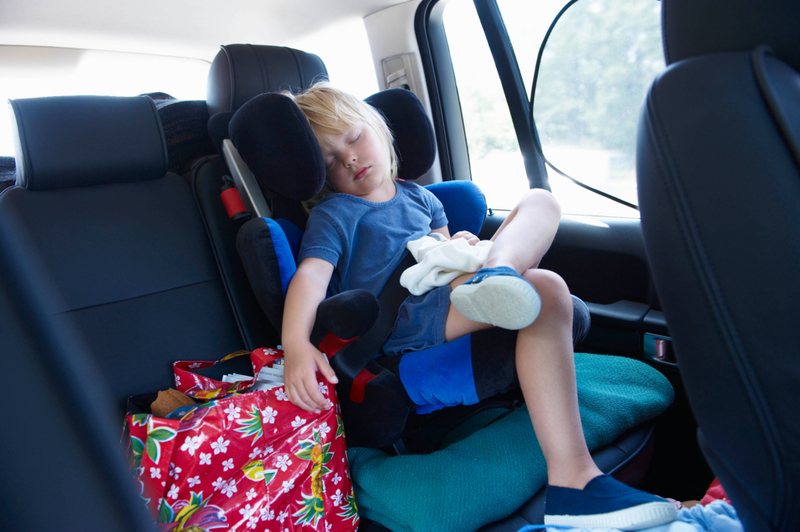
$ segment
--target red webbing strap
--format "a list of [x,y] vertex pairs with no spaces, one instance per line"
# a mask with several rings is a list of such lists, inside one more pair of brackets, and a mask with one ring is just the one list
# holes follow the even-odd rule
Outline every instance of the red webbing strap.
[[376,375],[372,374],[365,367],[357,376],[354,380],[350,391],[349,398],[353,403],[363,403],[365,396],[365,389],[368,383],[376,377]]
[[345,340],[338,337],[332,333],[328,333],[319,344],[318,350],[327,356],[326,357],[330,359],[340,351],[344,347],[360,338],[359,336],[353,337],[355,338]]

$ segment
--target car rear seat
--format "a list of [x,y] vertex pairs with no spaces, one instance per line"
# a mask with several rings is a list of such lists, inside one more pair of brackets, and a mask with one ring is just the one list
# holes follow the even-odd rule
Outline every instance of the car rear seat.
[[41,269],[31,269],[30,275],[51,277],[59,301],[52,310],[53,315],[67,315],[76,324],[113,391],[118,406],[123,407],[127,396],[173,387],[171,364],[176,359],[216,359],[245,347],[241,332],[231,308],[192,190],[182,177],[169,172],[166,143],[156,107],[149,97],[54,97],[11,101],[18,132],[17,185],[0,194],[0,226],[14,246],[15,260],[22,264],[41,264]]

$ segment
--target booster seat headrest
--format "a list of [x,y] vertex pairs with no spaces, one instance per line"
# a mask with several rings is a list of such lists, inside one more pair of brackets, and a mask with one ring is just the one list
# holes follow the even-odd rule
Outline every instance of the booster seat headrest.
[[[297,105],[285,95],[270,93],[257,96],[246,103],[231,118],[228,128],[230,138],[261,187],[298,201],[304,201],[316,195],[325,183],[326,170],[320,147],[307,120]],[[435,140],[432,126],[419,99],[410,91],[402,89],[389,89],[368,97],[364,100],[383,114],[394,136],[399,163],[398,178],[406,180],[417,179],[431,167],[435,158]]]
[[364,101],[377,109],[382,113],[393,134],[399,162],[399,171],[398,178],[405,180],[415,180],[427,172],[434,163],[436,152],[435,138],[431,122],[422,104],[415,94],[408,90],[402,89],[390,89],[373,94]]
[[278,46],[243,44],[222,45],[220,50],[212,63],[207,80],[207,104],[210,117],[220,112],[235,111],[252,98],[260,94],[286,90],[297,92],[306,89],[316,82],[326,80],[328,76],[325,65],[318,56],[296,49]]
[[11,100],[10,105],[16,125],[15,142],[17,173],[17,184],[32,190],[41,190],[149,180],[163,177],[168,172],[168,154],[166,142],[158,112],[154,103],[149,97],[61,96]]

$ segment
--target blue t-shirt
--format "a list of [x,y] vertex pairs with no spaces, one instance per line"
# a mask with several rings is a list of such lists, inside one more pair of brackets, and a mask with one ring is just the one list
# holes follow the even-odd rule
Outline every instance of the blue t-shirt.
[[298,257],[298,262],[309,257],[319,258],[331,263],[335,268],[330,284],[331,293],[335,295],[344,291],[356,288],[366,289],[377,296],[401,261],[408,242],[422,237],[437,229],[448,225],[442,204],[430,191],[413,183],[398,181],[396,185],[397,193],[391,200],[381,203],[374,203],[352,195],[337,193],[326,196],[311,210]]

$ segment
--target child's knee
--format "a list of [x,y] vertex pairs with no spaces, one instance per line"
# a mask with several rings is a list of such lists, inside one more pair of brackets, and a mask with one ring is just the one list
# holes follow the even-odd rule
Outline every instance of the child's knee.
[[521,208],[534,208],[539,210],[544,209],[551,210],[560,217],[561,212],[561,207],[554,195],[550,192],[544,189],[539,188],[535,188],[527,191],[523,196],[519,204]]
[[548,313],[553,317],[557,316],[571,319],[573,312],[573,305],[571,295],[568,286],[561,276],[552,271],[539,269],[532,269],[523,273],[524,277],[533,284],[539,294],[542,305],[542,311]]

